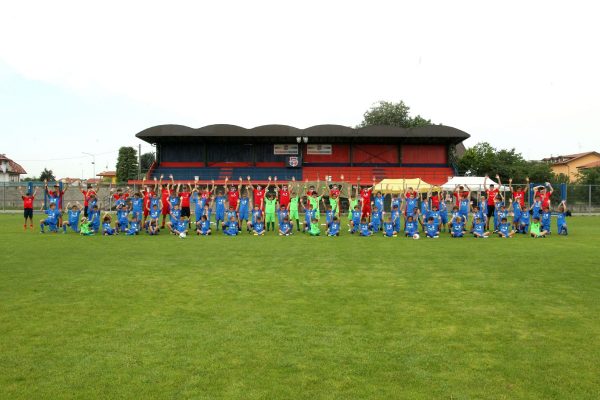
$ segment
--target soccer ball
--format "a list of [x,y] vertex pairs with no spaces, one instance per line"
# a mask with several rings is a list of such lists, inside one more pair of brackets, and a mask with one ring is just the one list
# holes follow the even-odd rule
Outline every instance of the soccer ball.
[[416,233],[413,235],[413,239],[416,240],[420,239],[420,237],[418,233]]
[[186,236],[185,232],[181,232],[179,235],[180,238],[186,238]]

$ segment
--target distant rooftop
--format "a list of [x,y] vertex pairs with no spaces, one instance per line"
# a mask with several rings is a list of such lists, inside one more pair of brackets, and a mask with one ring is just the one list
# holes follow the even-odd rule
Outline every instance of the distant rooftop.
[[7,163],[7,168],[6,172],[10,174],[27,174],[27,173],[22,166],[10,159],[4,154],[0,154],[0,163],[5,160]]

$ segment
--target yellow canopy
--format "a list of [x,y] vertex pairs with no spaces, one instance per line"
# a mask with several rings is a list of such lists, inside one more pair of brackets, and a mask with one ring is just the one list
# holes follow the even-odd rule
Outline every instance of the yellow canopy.
[[418,192],[424,193],[428,192],[430,188],[432,190],[437,187],[424,181],[419,178],[414,178],[412,179],[384,179],[375,185],[373,191],[375,192],[380,191],[385,194],[396,194],[404,191],[411,187],[416,191],[418,186]]

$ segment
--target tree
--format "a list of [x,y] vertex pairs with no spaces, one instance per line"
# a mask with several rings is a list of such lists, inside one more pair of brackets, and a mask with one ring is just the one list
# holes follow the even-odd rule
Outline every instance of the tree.
[[117,162],[116,167],[117,181],[124,182],[130,179],[137,179],[138,175],[138,170],[137,151],[132,147],[121,147],[119,150]]
[[486,175],[493,176],[498,174],[504,182],[511,178],[516,182],[524,182],[528,176],[532,182],[544,182],[551,181],[556,182],[557,180],[549,164],[537,161],[526,161],[521,154],[517,152],[514,148],[509,150],[503,149],[498,150],[486,142],[482,142],[468,149],[458,163],[459,173],[469,176],[482,176]]
[[45,168],[44,169],[40,174],[39,180],[42,181],[46,180],[46,181],[50,182],[55,181],[56,178],[55,177],[52,170],[47,170],[49,169]]
[[141,170],[142,173],[146,173],[150,168],[155,159],[155,157],[154,153],[151,152],[142,154],[140,158]]
[[412,117],[409,115],[410,109],[403,101],[396,103],[384,101],[379,101],[379,102],[371,106],[371,108],[364,113],[363,120],[359,125],[359,127],[378,125],[387,125],[408,128],[431,125],[431,121],[423,118],[419,115]]
[[600,185],[600,167],[591,168],[581,169],[579,173],[579,177],[578,182],[579,184],[588,185]]

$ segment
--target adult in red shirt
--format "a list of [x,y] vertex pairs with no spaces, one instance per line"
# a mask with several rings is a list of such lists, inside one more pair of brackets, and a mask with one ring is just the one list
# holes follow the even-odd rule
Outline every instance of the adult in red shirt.
[[439,210],[440,203],[442,200],[442,196],[441,192],[435,191],[433,191],[431,195],[429,197],[431,201],[431,209],[436,208]]
[[89,200],[92,195],[96,195],[98,190],[99,189],[93,189],[92,185],[87,183],[86,190],[80,189],[82,190],[80,190],[84,197],[84,217],[88,217],[88,210]]
[[268,185],[264,188],[259,184],[254,187],[251,182],[250,176],[247,176],[249,188],[253,191],[253,205],[258,206],[264,213],[264,198],[268,188],[271,183],[271,176],[268,177]]
[[[487,202],[487,229],[489,229],[491,218],[495,216],[496,198],[500,192],[498,188],[496,188],[494,184],[490,184],[488,189],[485,189],[489,178],[487,174],[484,179],[484,182],[483,186],[485,190],[486,194]],[[500,187],[501,185],[501,181],[499,176],[497,173],[496,178],[498,181]],[[494,221],[496,226],[496,221]]]
[[[359,194],[360,198],[360,201],[362,205],[362,214],[361,218],[369,218],[371,214],[371,199],[374,186],[375,182],[375,178],[373,176],[373,186],[368,186],[362,187]],[[357,178],[359,188],[360,186],[360,177]]]
[[544,187],[541,185],[535,188],[535,193],[534,197],[537,197],[539,195],[540,199],[542,203],[542,208],[550,208],[550,203],[551,197],[554,191],[553,187],[552,186],[549,182],[546,182]]
[[190,185],[188,184],[183,184],[181,185],[182,189],[179,193],[181,212],[181,217],[185,216],[189,219],[191,215],[190,205],[191,189]]
[[278,200],[280,207],[283,206],[287,209],[290,202],[291,197],[288,185],[283,183],[281,189],[277,184],[277,178],[275,175],[274,179],[275,185],[275,189],[278,195]]
[[509,189],[511,192],[513,197],[513,201],[519,203],[521,210],[525,209],[525,198],[529,185],[529,179],[527,176],[526,181],[527,182],[526,186],[517,188],[518,189],[513,189],[512,184],[512,178],[509,179]]
[[[68,184],[64,183],[64,189],[60,191],[60,186],[57,182],[54,186],[54,191],[49,190],[47,183],[47,180],[45,180],[45,191],[46,195],[50,198],[50,201],[56,204],[57,209],[62,209],[62,202],[64,195],[68,188]],[[60,218],[60,222],[62,225],[62,218]]]
[[28,218],[30,222],[30,229],[33,230],[33,224],[32,220],[33,216],[33,206],[36,194],[37,194],[37,188],[35,188],[33,193],[28,191],[27,194],[24,194],[21,187],[18,188],[20,194],[23,201],[24,213],[24,230],[26,230]]
[[[460,207],[460,203],[461,199],[470,197],[471,192],[468,186],[467,186],[459,185],[455,190],[453,194],[455,198],[456,204],[455,202],[456,207]],[[466,189],[465,191],[465,186],[466,186],[467,191]]]
[[173,175],[170,175],[172,185],[171,189],[169,184],[162,184],[163,175],[160,175],[159,186],[161,195],[162,211],[161,210],[162,217],[162,221],[161,228],[165,229],[166,216],[170,214],[170,206],[169,199],[171,192],[171,190],[175,190],[175,185]]
[[237,209],[237,207],[241,190],[242,183],[242,179],[240,176],[239,180],[239,184],[237,187],[232,184],[229,188],[228,185],[228,177],[225,177],[225,181],[224,185],[225,189],[227,192],[227,197],[228,203],[230,208],[233,207],[233,209]]

